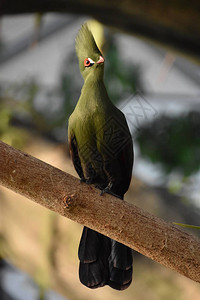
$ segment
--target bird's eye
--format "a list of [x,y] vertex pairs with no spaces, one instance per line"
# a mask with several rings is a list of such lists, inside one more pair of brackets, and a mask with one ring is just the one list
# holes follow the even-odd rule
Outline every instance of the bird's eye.
[[91,67],[94,63],[94,61],[90,58],[86,58],[84,61],[84,66],[87,67]]

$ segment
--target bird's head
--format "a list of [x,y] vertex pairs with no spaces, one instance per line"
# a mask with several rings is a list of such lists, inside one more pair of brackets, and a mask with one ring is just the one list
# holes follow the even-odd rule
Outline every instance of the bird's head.
[[103,79],[104,67],[104,60],[103,56],[97,46],[93,36],[86,23],[84,24],[83,24],[77,35],[76,40],[76,51],[79,62],[80,71],[85,81],[88,77],[92,76],[94,79]]

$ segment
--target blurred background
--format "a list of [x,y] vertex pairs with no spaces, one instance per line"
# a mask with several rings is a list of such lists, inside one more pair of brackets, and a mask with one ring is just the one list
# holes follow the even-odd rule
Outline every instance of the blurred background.
[[[70,7],[69,11],[77,14],[43,13],[34,13],[36,9],[20,6],[9,6],[10,0],[1,9],[3,15],[0,20],[0,139],[77,177],[69,157],[67,139],[67,121],[77,102],[83,82],[79,70],[75,50],[75,37],[82,23],[88,21],[98,45],[105,57],[105,84],[111,99],[125,114],[133,137],[135,156],[132,182],[124,200],[135,204],[167,221],[196,225],[200,225],[200,60],[199,56],[200,42],[196,37],[200,36],[199,7],[197,1],[191,1],[189,8],[185,1],[169,1],[169,6],[163,7],[160,2],[153,0],[151,7],[144,1],[127,1],[126,5],[135,4],[134,9],[128,6],[115,8],[103,6],[103,10],[90,6]],[[78,277],[78,261],[77,252],[82,226],[64,218],[0,186],[0,300],[82,299],[96,299],[175,300],[199,299],[200,285],[154,262],[138,253],[134,253],[134,262],[133,283],[125,292],[118,292],[108,287],[95,290],[90,290],[80,284]],[[199,236],[200,231],[190,229],[189,232]],[[49,11],[57,10],[50,7]]]

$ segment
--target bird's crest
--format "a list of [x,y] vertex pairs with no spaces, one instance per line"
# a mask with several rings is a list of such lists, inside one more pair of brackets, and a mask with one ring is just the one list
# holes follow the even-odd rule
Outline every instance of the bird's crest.
[[88,27],[87,23],[84,23],[78,33],[76,39],[76,51],[79,61],[80,68],[81,70],[84,69],[83,63],[85,58],[89,57],[92,58],[95,54],[102,55],[99,49],[98,48],[92,33]]

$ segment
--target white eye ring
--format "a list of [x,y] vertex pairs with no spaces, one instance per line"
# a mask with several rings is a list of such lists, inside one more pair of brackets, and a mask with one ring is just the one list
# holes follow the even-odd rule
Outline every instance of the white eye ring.
[[89,67],[92,66],[95,62],[90,58],[86,58],[84,61],[84,65],[85,67]]
[[94,64],[95,62],[90,58],[87,59],[91,62],[90,63]]

